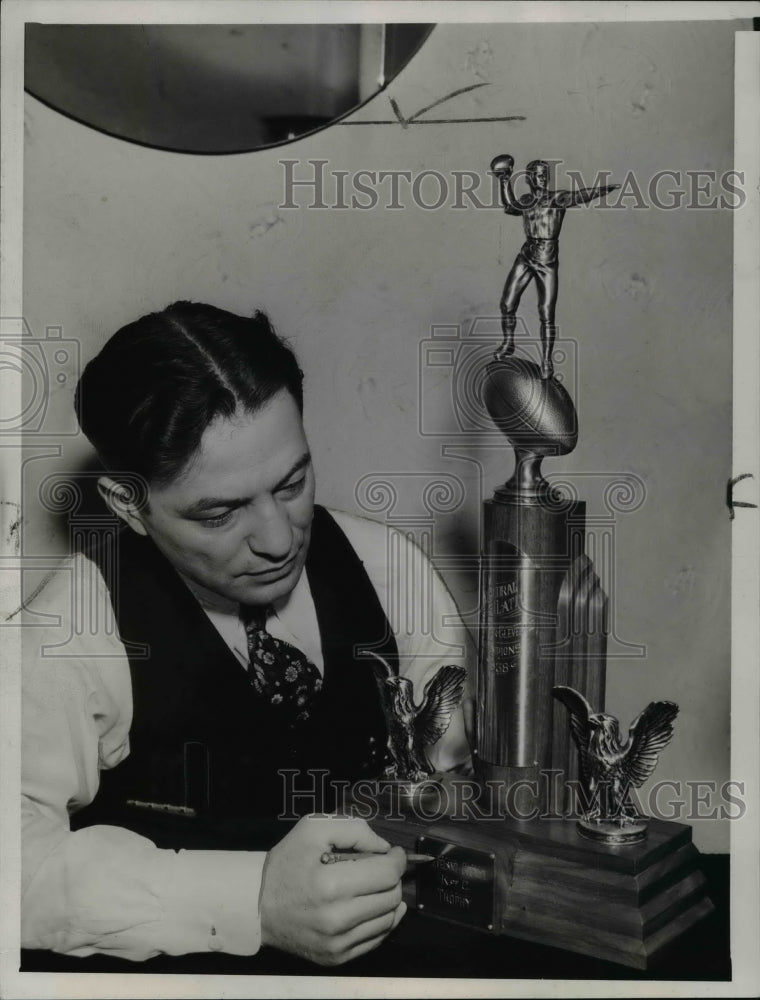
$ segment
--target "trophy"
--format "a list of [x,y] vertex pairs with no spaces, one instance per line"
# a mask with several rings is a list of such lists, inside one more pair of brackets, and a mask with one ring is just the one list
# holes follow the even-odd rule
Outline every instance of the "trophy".
[[[507,276],[500,303],[503,340],[485,374],[484,399],[488,412],[514,449],[515,465],[511,479],[485,505],[481,584],[481,640],[479,654],[476,774],[484,781],[502,780],[507,788],[517,789],[513,810],[522,815],[567,805],[564,792],[538,779],[552,769],[572,780],[570,745],[566,729],[552,718],[550,692],[556,681],[573,680],[591,700],[603,700],[607,601],[585,549],[585,503],[569,501],[551,489],[540,471],[544,457],[570,454],[577,442],[577,414],[572,399],[554,375],[553,350],[556,334],[555,311],[558,289],[558,240],[566,209],[589,202],[620,186],[615,184],[560,192],[549,189],[549,164],[542,160],[531,161],[525,169],[529,192],[518,199],[512,187],[514,158],[502,153],[491,161],[491,170],[499,179],[502,204],[507,215],[522,217],[526,239]],[[541,365],[514,355],[517,307],[529,283],[536,285],[540,323]]]
[[[476,782],[461,781],[466,807],[443,817],[418,809],[373,824],[403,847],[433,856],[404,894],[408,904],[435,917],[646,969],[674,939],[713,910],[688,825],[641,816],[631,795],[653,772],[659,754],[672,737],[677,705],[667,701],[650,703],[631,725],[627,739],[622,739],[617,719],[604,712],[608,602],[585,546],[585,502],[567,498],[552,488],[542,473],[543,460],[571,453],[578,440],[578,421],[573,401],[553,370],[559,232],[567,209],[599,198],[618,184],[564,192],[549,189],[549,164],[534,160],[526,169],[529,192],[518,198],[512,187],[513,157],[502,153],[492,161],[506,214],[522,217],[526,239],[507,277],[500,305],[503,340],[483,374],[483,397],[488,413],[514,450],[514,472],[484,505],[480,584],[480,625],[474,763]],[[529,283],[536,285],[540,323],[540,365],[515,353],[516,309]],[[398,772],[409,738],[408,725],[392,752]],[[572,794],[581,790],[580,817]],[[409,715],[409,704],[390,723]]]

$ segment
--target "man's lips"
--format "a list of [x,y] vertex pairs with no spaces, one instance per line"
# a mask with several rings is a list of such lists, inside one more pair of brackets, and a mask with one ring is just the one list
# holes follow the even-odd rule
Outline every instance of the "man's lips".
[[293,568],[299,554],[297,553],[284,563],[280,564],[279,566],[271,567],[265,570],[244,573],[239,575],[245,577],[252,577],[257,579],[274,577],[278,577],[282,575],[286,575]]

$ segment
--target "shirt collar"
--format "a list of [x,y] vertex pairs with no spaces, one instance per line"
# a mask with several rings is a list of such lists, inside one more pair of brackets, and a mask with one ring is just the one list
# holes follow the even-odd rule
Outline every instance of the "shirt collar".
[[[200,585],[183,574],[179,573],[182,580],[204,609],[218,613],[231,615],[235,617],[239,617],[239,604]],[[280,617],[290,609],[294,610],[302,606],[304,600],[308,597],[309,589],[305,573],[303,569],[295,586],[292,591],[278,599],[269,607],[267,617],[274,615]]]

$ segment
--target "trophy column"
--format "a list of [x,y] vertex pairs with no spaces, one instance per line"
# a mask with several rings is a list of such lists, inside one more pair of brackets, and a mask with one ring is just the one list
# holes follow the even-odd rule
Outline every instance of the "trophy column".
[[558,630],[560,594],[574,560],[584,551],[584,503],[568,501],[551,489],[540,471],[543,457],[571,452],[577,440],[577,418],[572,400],[558,381],[542,379],[539,367],[530,361],[514,357],[489,364],[485,375],[484,396],[489,413],[515,449],[515,468],[512,477],[484,506],[477,716],[476,774],[481,782],[496,781],[510,816],[529,819],[553,805],[550,787],[540,774],[557,763],[566,771],[568,761],[557,761],[553,749],[553,700],[550,693],[555,682],[555,651],[571,638]]
[[517,816],[548,808],[550,788],[539,772],[552,766],[552,703],[550,695],[555,679],[555,650],[561,637],[558,630],[558,603],[563,582],[575,553],[583,551],[583,504],[531,503],[503,488],[484,504],[484,547],[481,575],[481,638],[478,669],[477,770],[479,779],[504,781],[512,796],[511,811]]

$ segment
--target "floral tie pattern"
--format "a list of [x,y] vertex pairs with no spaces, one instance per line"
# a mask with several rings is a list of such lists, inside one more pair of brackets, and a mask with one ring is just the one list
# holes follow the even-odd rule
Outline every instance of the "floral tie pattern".
[[313,702],[322,687],[322,678],[316,666],[296,647],[271,635],[265,627],[266,613],[262,609],[241,606],[240,616],[245,628],[248,646],[250,683],[258,694],[267,699],[291,728],[309,719]]

